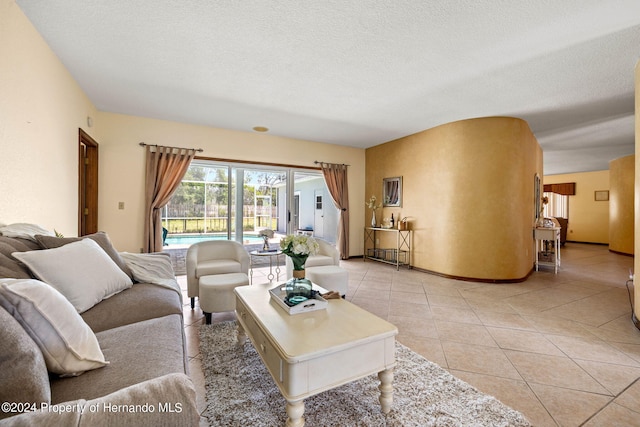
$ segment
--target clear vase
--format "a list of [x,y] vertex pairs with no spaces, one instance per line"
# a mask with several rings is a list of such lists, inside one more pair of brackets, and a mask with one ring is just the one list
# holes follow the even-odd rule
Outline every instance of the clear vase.
[[285,285],[286,297],[285,303],[286,302],[291,306],[304,301],[307,299],[312,298],[312,285],[311,281],[305,278],[295,278],[295,277],[287,281]]

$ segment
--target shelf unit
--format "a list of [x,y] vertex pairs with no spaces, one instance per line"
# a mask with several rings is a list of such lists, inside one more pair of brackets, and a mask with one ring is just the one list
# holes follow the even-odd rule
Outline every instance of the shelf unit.
[[[537,272],[540,266],[549,266],[554,267],[554,271],[556,274],[561,263],[560,248],[560,227],[534,227],[535,249],[535,253],[536,257],[535,262],[535,268]],[[553,251],[547,250],[547,242],[553,242]]]
[[[393,228],[365,227],[364,232],[364,262],[368,259],[393,265],[399,270],[399,267],[405,265],[411,269],[411,230],[400,230]],[[380,248],[377,243],[381,234],[387,234],[389,233],[395,234],[395,247],[385,248]]]

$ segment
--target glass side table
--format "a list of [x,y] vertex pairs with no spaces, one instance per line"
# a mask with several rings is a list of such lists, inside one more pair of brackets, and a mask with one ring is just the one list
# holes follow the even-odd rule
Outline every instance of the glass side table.
[[[253,274],[253,257],[269,257],[269,273],[267,277],[271,283],[274,278],[279,281],[280,267],[280,256],[285,254],[280,250],[271,250],[267,251],[255,250],[250,252],[250,284],[252,284]],[[274,267],[274,257],[275,259],[275,270]]]

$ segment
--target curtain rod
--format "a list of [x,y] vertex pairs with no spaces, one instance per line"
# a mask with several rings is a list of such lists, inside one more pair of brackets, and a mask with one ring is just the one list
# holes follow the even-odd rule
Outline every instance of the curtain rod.
[[[317,161],[318,160],[314,161],[314,164],[330,164],[332,163]],[[345,166],[349,166],[351,165],[345,164],[340,164],[339,165]]]
[[[146,146],[159,147],[159,145],[155,144],[147,144],[144,142],[140,142],[139,145],[142,146]],[[166,148],[177,149],[187,149],[188,151],[188,148],[178,147],[168,147]],[[197,152],[203,152],[204,150],[200,148],[198,149],[191,149]]]

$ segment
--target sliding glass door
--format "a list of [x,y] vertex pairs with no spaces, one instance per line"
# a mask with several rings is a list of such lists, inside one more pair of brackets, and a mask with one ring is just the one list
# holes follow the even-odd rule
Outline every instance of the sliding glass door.
[[191,165],[180,186],[163,212],[163,225],[168,230],[167,244],[188,244],[202,240],[220,238],[251,244],[262,241],[257,235],[261,229],[272,229],[278,237],[291,233],[304,233],[335,242],[337,233],[338,212],[329,196],[324,179],[319,171],[246,164],[195,161]]

